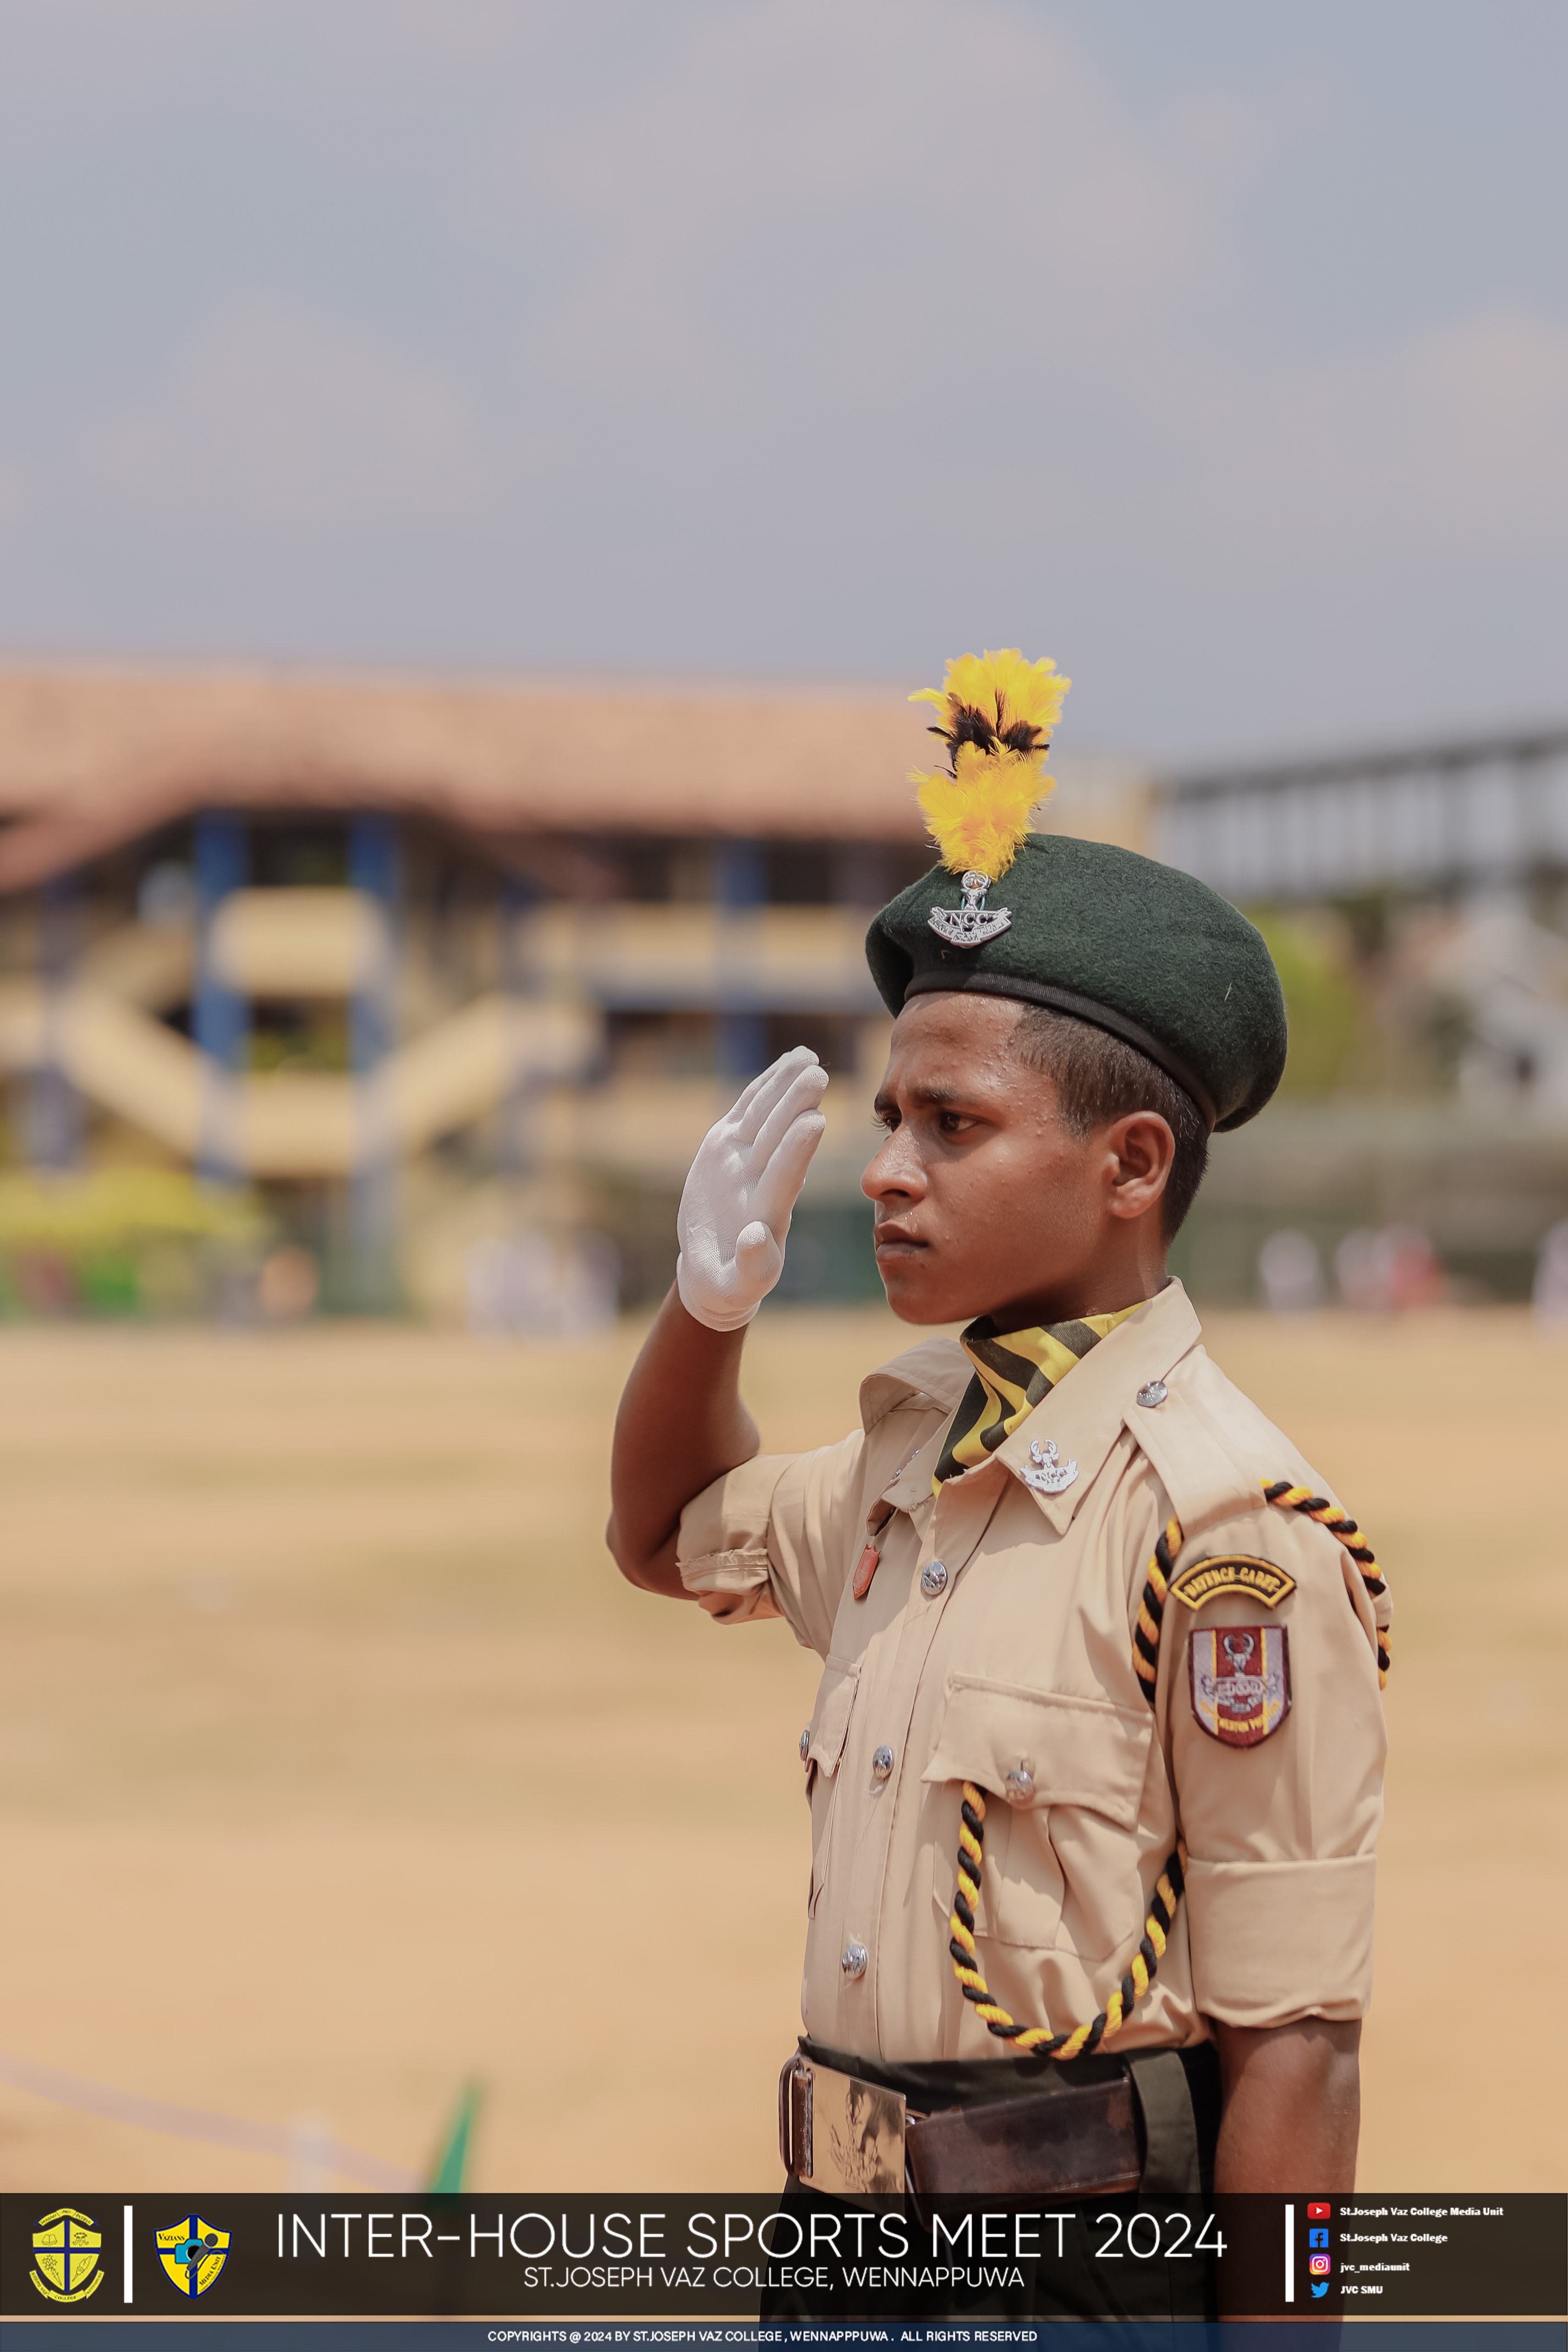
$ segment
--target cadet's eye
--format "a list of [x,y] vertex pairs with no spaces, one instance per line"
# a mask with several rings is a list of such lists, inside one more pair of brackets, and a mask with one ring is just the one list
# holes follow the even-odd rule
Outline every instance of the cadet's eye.
[[873,1110],[872,1124],[875,1129],[885,1135],[892,1132],[900,1123],[897,1109],[890,1107],[878,1107]]

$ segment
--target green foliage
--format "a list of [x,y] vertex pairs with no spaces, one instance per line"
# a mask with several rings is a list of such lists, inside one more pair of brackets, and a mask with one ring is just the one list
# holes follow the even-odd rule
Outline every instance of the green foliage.
[[1363,1035],[1364,1010],[1354,970],[1352,944],[1342,922],[1331,915],[1251,909],[1251,918],[1265,939],[1277,967],[1286,1002],[1289,1036],[1289,1052],[1280,1088],[1281,1095],[1312,1096],[1331,1093],[1342,1084]]
[[55,1175],[11,1170],[0,1173],[0,1248],[50,1248],[76,1260],[112,1258],[143,1242],[160,1239],[248,1243],[262,1237],[267,1222],[253,1200],[245,1193],[205,1185],[184,1171],[141,1167],[106,1167]]
[[252,1196],[239,1190],[204,1185],[187,1172],[166,1169],[111,1166],[55,1174],[0,1168],[0,1318],[78,1314],[110,1318],[195,1313],[240,1268],[254,1265],[269,1232],[269,1221]]

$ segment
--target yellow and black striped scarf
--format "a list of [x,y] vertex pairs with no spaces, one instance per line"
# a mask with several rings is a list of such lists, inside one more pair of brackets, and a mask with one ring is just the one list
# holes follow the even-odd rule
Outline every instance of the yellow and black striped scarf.
[[1096,1343],[1138,1309],[1132,1308],[1000,1335],[992,1317],[980,1317],[961,1334],[961,1343],[975,1368],[975,1375],[963,1398],[933,1475],[933,1489],[961,1471],[984,1462]]

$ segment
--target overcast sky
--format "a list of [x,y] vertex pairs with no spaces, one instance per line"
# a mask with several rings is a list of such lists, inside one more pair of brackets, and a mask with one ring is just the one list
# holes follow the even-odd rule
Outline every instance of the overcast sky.
[[0,0],[0,653],[246,656],[328,662],[926,679],[951,652],[1002,644],[1053,654],[1076,680],[1059,739],[1178,759],[1568,714],[1568,12],[1559,0]]

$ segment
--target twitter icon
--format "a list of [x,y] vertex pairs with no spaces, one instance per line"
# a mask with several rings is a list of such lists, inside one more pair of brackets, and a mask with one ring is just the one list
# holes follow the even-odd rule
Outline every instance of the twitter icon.
[[1311,2293],[1314,2298],[1322,2299],[1328,2294],[1328,2284],[1326,2280],[1311,2281]]

